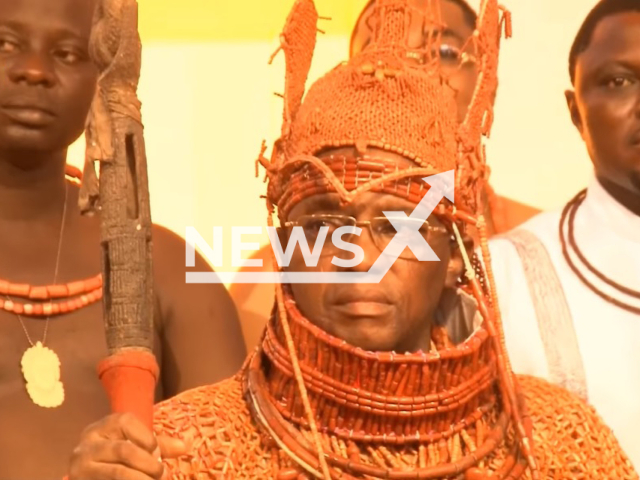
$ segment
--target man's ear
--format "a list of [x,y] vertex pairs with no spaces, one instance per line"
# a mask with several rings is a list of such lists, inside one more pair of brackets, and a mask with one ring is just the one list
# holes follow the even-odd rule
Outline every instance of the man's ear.
[[284,250],[286,250],[288,239],[288,237],[286,233],[286,228],[282,227],[276,227],[276,231],[279,241],[280,244],[284,252]]
[[276,227],[276,231],[282,251],[285,252],[287,248],[289,235],[287,233],[287,228],[281,227]]
[[[280,242],[280,248],[282,248],[282,251],[285,252],[287,251],[287,247],[289,244],[290,233],[291,233],[289,229],[285,227],[276,227],[276,233]],[[282,266],[282,270],[287,270],[289,267]],[[296,254],[295,250],[293,254],[295,259]],[[276,268],[279,268],[276,264]]]
[[[462,253],[455,238],[452,238],[452,249],[445,282],[445,288],[454,288],[457,286],[459,279],[464,275],[464,262]],[[473,239],[467,235],[463,235],[463,243],[468,256],[471,258],[473,254]]]
[[576,95],[574,90],[565,90],[565,97],[571,118],[572,122],[579,132],[582,137],[583,131],[583,123],[579,109],[577,105],[576,99]]

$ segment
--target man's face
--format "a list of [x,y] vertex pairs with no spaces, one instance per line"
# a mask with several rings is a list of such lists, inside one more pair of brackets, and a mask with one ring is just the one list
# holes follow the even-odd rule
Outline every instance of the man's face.
[[[417,261],[408,248],[398,258],[379,284],[292,284],[292,290],[298,308],[310,321],[330,334],[364,350],[405,352],[429,349],[430,327],[444,287],[452,254],[450,236],[440,221],[432,215],[428,220],[429,224],[422,232],[428,232],[428,243],[441,261]],[[291,210],[288,221],[296,222],[310,215],[342,215],[354,217],[358,221],[370,221],[376,217],[384,217],[383,211],[401,211],[409,214],[416,208],[415,204],[391,195],[367,192],[348,205],[341,206],[337,194],[317,195],[303,200]],[[350,242],[364,250],[364,259],[359,265],[349,268],[336,266],[332,262],[333,257],[348,260],[354,259],[354,254],[331,248],[331,233],[327,236],[322,254],[316,267],[307,267],[297,246],[288,271],[367,272],[381,254],[381,245],[397,233],[393,227],[380,225],[373,236],[368,228],[363,226],[360,236],[354,236]],[[405,169],[411,162],[396,155],[378,151],[375,155],[396,161]],[[316,241],[310,238],[309,243],[312,250]]]
[[599,178],[640,195],[640,12],[629,12],[611,16],[602,20],[595,30],[590,47],[578,57],[576,68],[575,91],[567,91],[567,99],[573,121],[585,142]]
[[[455,90],[456,94],[459,122],[463,121],[473,96],[478,76],[478,72],[475,62],[471,61],[462,62],[464,54],[472,58],[475,53],[473,43],[468,41],[472,36],[474,28],[465,17],[465,13],[462,7],[458,4],[449,0],[440,0],[441,17],[443,25],[437,25],[424,22],[424,15],[419,15],[418,11],[426,11],[429,5],[429,0],[411,0],[410,4],[415,8],[416,14],[412,16],[408,47],[417,49],[421,48],[438,33],[442,34],[440,43],[433,53],[440,55],[442,70],[448,80],[449,85]],[[351,46],[351,57],[364,49],[371,41],[373,7],[369,7],[362,15],[354,30]]]
[[47,152],[65,149],[82,134],[86,118],[96,87],[97,72],[88,55],[88,43],[92,23],[94,0],[3,0],[0,12],[0,149],[7,151],[22,151]]

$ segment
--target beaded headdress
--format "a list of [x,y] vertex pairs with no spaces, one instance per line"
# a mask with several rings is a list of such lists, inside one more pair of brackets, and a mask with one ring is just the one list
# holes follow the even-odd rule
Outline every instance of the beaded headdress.
[[[470,41],[475,43],[480,74],[473,99],[462,125],[456,119],[455,94],[439,66],[439,60],[432,47],[439,41],[438,34],[418,49],[408,49],[406,40],[412,17],[418,15],[433,23],[441,23],[438,2],[431,0],[426,8],[411,7],[405,0],[379,0],[374,8],[379,27],[367,49],[333,69],[311,86],[302,102],[315,45],[318,16],[312,1],[298,1],[294,6],[281,37],[281,47],[286,56],[285,106],[281,137],[275,144],[270,162],[261,155],[260,162],[267,168],[269,181],[268,198],[270,205],[277,206],[280,218],[285,218],[292,206],[308,194],[336,191],[346,203],[365,190],[384,190],[392,183],[394,191],[406,192],[403,196],[417,202],[429,189],[419,178],[455,169],[457,206],[471,214],[480,212],[480,192],[488,174],[481,137],[489,132],[492,121],[492,97],[497,81],[497,66],[500,31],[500,11],[496,0],[485,1],[480,9],[477,29]],[[353,146],[361,157],[367,157],[366,148],[373,147],[400,154],[413,162],[413,168],[398,173],[396,166],[380,161],[355,161],[343,157],[320,160],[314,156],[326,149]],[[407,61],[408,50],[428,58],[422,65]]]

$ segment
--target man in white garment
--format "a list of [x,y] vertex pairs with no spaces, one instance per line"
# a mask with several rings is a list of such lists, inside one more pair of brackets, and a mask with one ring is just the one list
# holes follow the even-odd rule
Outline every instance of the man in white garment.
[[640,0],[602,0],[587,17],[576,38],[570,54],[570,71],[573,88],[566,96],[571,118],[585,143],[594,166],[594,176],[588,187],[559,211],[539,214],[519,228],[489,242],[507,343],[515,372],[544,377],[586,397],[611,427],[636,468],[640,468]]

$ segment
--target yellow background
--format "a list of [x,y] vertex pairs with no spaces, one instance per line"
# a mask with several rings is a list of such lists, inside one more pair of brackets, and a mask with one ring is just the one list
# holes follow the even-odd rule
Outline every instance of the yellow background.
[[[271,41],[279,34],[293,2],[287,0],[138,0],[140,7],[139,29],[144,41],[199,41],[212,42],[227,41]],[[332,21],[321,28],[331,35],[348,35],[361,9],[362,1],[336,0],[317,0],[316,5],[320,16],[332,17]]]
[[[278,36],[293,0],[140,0],[140,31],[143,41],[143,67],[139,93],[142,103],[148,156],[153,219],[184,236],[186,227],[193,226],[210,242],[214,224],[225,227],[225,265],[217,270],[235,270],[230,263],[231,226],[265,225],[265,206],[259,196],[266,191],[261,179],[254,178],[254,163],[263,139],[272,142],[278,136],[283,103],[273,92],[282,92],[284,68],[282,55],[270,67],[266,62],[278,44]],[[567,58],[573,36],[595,0],[515,0],[506,3],[513,14],[514,38],[503,42],[495,125],[488,149],[494,187],[500,193],[541,208],[557,208],[585,185],[592,169],[583,146],[570,122],[562,92],[568,87]],[[347,57],[349,33],[365,0],[316,0],[319,14],[333,18],[320,24],[327,34],[320,36],[311,74],[311,81]],[[70,149],[70,163],[83,164],[83,138]],[[261,238],[248,236],[245,241],[268,241],[265,234]]]

